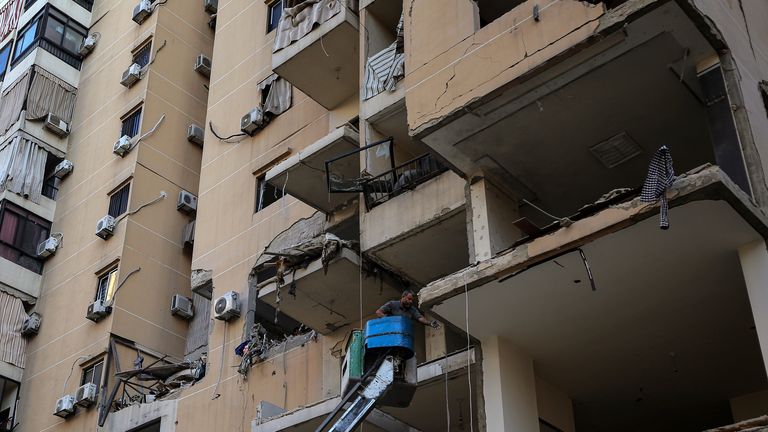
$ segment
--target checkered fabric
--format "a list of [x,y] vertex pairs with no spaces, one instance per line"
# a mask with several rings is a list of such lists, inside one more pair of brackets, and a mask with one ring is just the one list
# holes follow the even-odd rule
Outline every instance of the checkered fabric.
[[643,202],[656,202],[661,201],[660,216],[660,228],[665,230],[669,228],[668,211],[668,202],[666,196],[667,189],[672,186],[676,178],[674,173],[673,164],[669,149],[665,146],[661,146],[656,152],[650,163],[647,176],[641,192],[640,200]]

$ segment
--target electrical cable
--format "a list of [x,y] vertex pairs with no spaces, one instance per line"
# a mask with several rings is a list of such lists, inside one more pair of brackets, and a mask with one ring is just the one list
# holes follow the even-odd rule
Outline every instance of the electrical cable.
[[559,222],[562,227],[567,227],[573,224],[572,220],[566,217],[561,218],[553,215],[549,213],[541,208],[537,206],[528,200],[523,197],[522,201],[550,218]]
[[140,271],[141,271],[141,267],[137,267],[137,268],[128,273],[125,277],[122,282],[119,283],[111,297],[109,305],[110,306],[114,305],[115,300],[117,293],[120,289],[131,276],[136,273]]
[[74,360],[70,369],[70,370],[69,374],[64,383],[62,390],[62,398],[66,393],[66,387],[69,380],[70,379],[75,367],[76,363],[80,361],[81,360],[87,360],[93,357],[90,355],[84,355],[86,356],[81,356]]
[[469,329],[469,310],[468,287],[466,279],[466,274],[464,274],[465,308],[465,324],[467,344],[467,366],[468,382],[469,396],[470,432],[474,432],[474,417],[473,408],[472,389],[471,364],[470,348],[471,344]]
[[218,390],[221,380],[223,370],[224,356],[227,339],[228,321],[225,321],[224,331],[221,349],[221,358],[219,370],[216,384],[214,388],[213,394],[210,400],[214,400],[222,396],[218,392]]
[[231,136],[224,137],[220,136],[215,130],[212,121],[209,121],[209,128],[210,130],[216,138],[223,142],[227,142],[234,143],[241,141],[241,140],[233,142],[227,141],[233,138],[239,137],[243,137],[247,136],[247,134],[243,132],[230,135]]
[[167,197],[167,193],[165,191],[161,191],[160,195],[156,198],[140,206],[134,210],[125,213],[116,219],[115,225],[127,217],[133,215],[137,213],[144,208],[148,206],[156,203],[162,200]]

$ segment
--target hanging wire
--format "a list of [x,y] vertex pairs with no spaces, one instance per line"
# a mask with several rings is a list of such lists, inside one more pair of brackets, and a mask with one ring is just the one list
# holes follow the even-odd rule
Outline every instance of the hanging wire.
[[473,424],[474,426],[473,402],[472,389],[471,368],[470,345],[471,339],[470,341],[469,314],[469,309],[468,286],[466,278],[466,274],[464,274],[464,283],[465,305],[465,324],[467,344],[467,370],[468,378],[469,400],[470,426],[470,431],[474,432]]
[[[209,128],[215,137],[221,141],[225,142],[229,142],[228,140],[233,138],[242,137],[244,138],[247,134],[243,132],[238,133],[230,135],[226,137],[223,137],[218,134],[215,130],[212,121],[209,121]],[[233,143],[240,142],[238,141],[234,141]]]
[[216,385],[215,386],[211,400],[214,400],[220,397],[222,395],[218,392],[219,384],[220,386],[222,376],[225,350],[227,339],[228,321],[225,321],[224,332],[221,349],[221,358]]

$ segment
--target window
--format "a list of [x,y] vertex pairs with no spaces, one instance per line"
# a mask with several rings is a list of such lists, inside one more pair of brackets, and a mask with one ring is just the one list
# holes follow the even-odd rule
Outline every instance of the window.
[[272,204],[282,197],[282,193],[276,188],[265,181],[265,173],[257,177],[256,194],[256,200],[255,212],[259,212],[268,206]]
[[133,56],[133,63],[139,64],[142,68],[148,65],[150,61],[151,57],[151,40],[143,45],[137,50],[135,52]]
[[29,9],[37,0],[25,0],[24,9],[25,11]]
[[97,388],[97,394],[100,387],[101,383],[103,368],[103,360],[100,361],[84,368],[82,374],[81,382],[80,386],[90,383],[95,384]]
[[44,31],[44,37],[56,45],[73,54],[78,54],[79,47],[83,40],[87,34],[87,29],[76,23],[63,13],[51,8],[49,11]]
[[11,52],[12,42],[11,40],[6,46],[0,49],[0,81],[4,80],[4,76],[8,65]]
[[284,0],[277,0],[268,6],[267,29],[267,33],[268,33],[277,28],[283,9],[284,5],[283,4]]
[[113,298],[117,284],[117,279],[118,267],[114,267],[99,276],[97,290],[95,300],[100,300],[104,302],[109,302]]
[[762,80],[759,84],[759,88],[765,108],[767,113],[768,113],[768,81]]
[[82,61],[78,48],[87,34],[87,29],[73,20],[63,13],[48,4],[19,33],[13,56],[13,64],[17,62],[38,45],[76,69],[80,68]]
[[31,48],[38,36],[38,25],[41,17],[37,17],[22,30],[18,35],[15,49],[13,59],[15,61],[21,58],[23,54],[27,53]]
[[127,211],[128,205],[129,196],[130,188],[130,183],[128,183],[110,196],[110,201],[108,214],[113,217],[117,217],[121,215]]
[[140,107],[139,109],[133,112],[122,119],[121,136],[127,136],[132,138],[138,134],[140,130],[141,116],[142,111]]
[[4,200],[0,209],[0,257],[12,262],[38,274],[42,274],[43,261],[37,257],[37,246],[49,237],[51,223],[18,206]]

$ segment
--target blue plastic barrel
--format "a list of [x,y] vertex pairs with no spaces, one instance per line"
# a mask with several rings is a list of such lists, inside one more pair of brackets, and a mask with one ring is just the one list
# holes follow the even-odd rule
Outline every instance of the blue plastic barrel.
[[371,352],[378,352],[390,350],[406,359],[412,358],[414,354],[413,333],[413,324],[411,319],[403,316],[390,316],[367,321],[365,329],[365,339],[366,357]]

